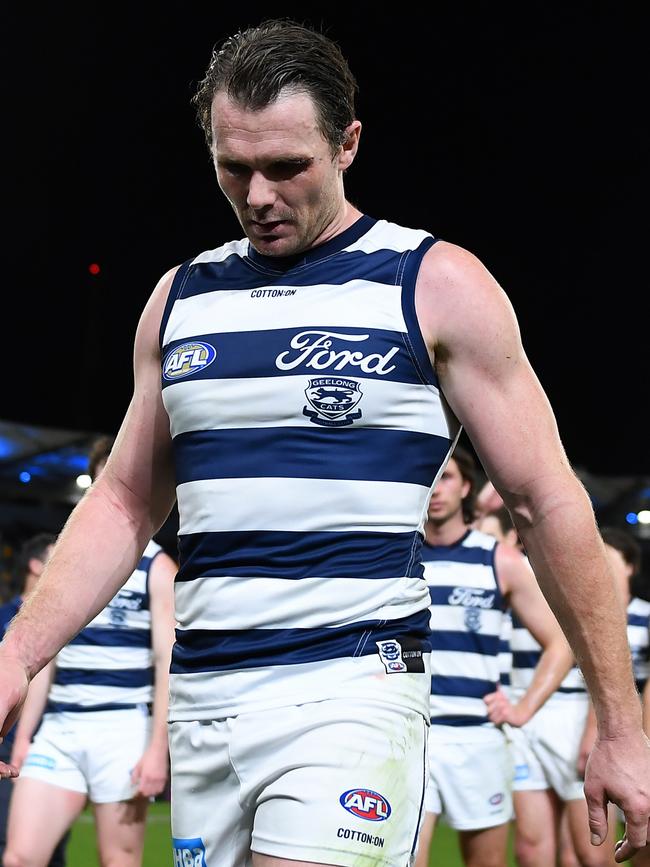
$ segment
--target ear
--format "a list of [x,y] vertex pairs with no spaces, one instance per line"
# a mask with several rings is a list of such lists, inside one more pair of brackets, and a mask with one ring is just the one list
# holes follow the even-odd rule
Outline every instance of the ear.
[[28,562],[28,567],[31,574],[35,575],[40,576],[43,571],[45,565],[39,558],[35,557],[31,557]]
[[346,138],[340,149],[338,157],[338,165],[340,170],[344,171],[351,165],[355,158],[358,149],[361,130],[361,122],[355,119],[346,129]]

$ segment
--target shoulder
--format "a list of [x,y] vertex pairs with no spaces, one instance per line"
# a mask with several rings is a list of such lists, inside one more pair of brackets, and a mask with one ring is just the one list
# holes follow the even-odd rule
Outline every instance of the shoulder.
[[534,580],[534,574],[526,558],[518,548],[504,542],[498,542],[495,549],[495,567],[504,592],[510,590],[517,584]]

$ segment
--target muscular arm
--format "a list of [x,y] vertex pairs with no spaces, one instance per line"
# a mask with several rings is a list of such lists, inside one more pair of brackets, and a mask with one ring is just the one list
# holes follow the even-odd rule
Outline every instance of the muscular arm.
[[170,272],[160,281],[143,312],[137,331],[134,355],[135,388],[132,399],[105,468],[70,515],[35,591],[22,606],[0,645],[0,719],[4,721],[3,734],[15,719],[24,698],[28,681],[109,602],[134,569],[148,541],[169,514],[174,501],[174,492],[169,424],[161,399],[158,332],[162,311],[174,273]]
[[600,735],[590,759],[585,790],[589,801],[592,832],[603,839],[605,823],[602,801],[608,798],[624,806],[628,820],[628,842],[615,856],[622,861],[635,848],[645,844],[650,803],[650,784],[634,782],[635,776],[650,780],[650,747],[642,735],[640,706],[635,690],[623,611],[617,602],[614,585],[589,498],[567,459],[549,402],[526,357],[512,306],[492,275],[471,253],[440,241],[425,255],[415,292],[418,318],[445,396],[466,431],[487,474],[509,510],[541,588],[569,642],[591,693]]
[[492,708],[486,698],[491,717],[495,723],[508,722],[518,726],[527,722],[557,688],[573,664],[573,654],[559,625],[543,595],[527,562],[517,549],[500,543],[496,547],[495,564],[501,589],[508,599],[514,613],[542,647],[542,652],[528,689],[510,712],[506,703],[502,705],[503,718],[498,717],[498,707]]
[[145,754],[134,770],[133,776],[140,793],[146,797],[155,796],[163,790],[167,780],[168,764],[168,743],[167,724],[170,658],[175,636],[174,599],[174,579],[178,568],[176,562],[163,551],[154,558],[149,575],[152,644],[154,665],[154,690],[151,737]]

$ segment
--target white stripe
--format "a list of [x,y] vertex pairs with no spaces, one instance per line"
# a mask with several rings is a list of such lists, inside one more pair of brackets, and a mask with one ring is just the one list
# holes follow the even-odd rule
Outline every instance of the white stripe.
[[426,609],[429,596],[423,581],[417,578],[371,579],[309,577],[298,580],[265,578],[219,577],[208,576],[188,582],[177,582],[175,587],[176,613],[180,629],[221,629],[304,628],[333,627],[370,619],[398,619]]
[[224,718],[228,716],[315,701],[351,697],[395,704],[403,708],[412,708],[426,716],[428,712],[430,682],[429,653],[423,655],[425,674],[398,673],[388,676],[377,652],[371,654],[353,658],[348,657],[308,663],[261,667],[224,672],[203,672],[191,674],[170,674],[170,696],[169,717],[170,721]]
[[247,238],[229,242],[214,249],[205,251],[198,255],[192,260],[192,264],[202,263],[217,262],[223,261],[233,254],[243,257],[247,253],[249,243]]
[[473,679],[499,681],[498,656],[458,651],[447,651],[437,650],[432,653],[431,665],[433,674],[448,677],[464,677]]
[[[310,375],[237,379],[211,379],[175,382],[163,389],[163,400],[171,421],[171,437],[190,431],[238,428],[303,427],[313,429],[314,425],[302,411],[305,406],[309,407],[305,391],[309,387]],[[362,397],[356,409],[361,409],[363,426],[383,429],[402,430],[435,435],[451,439],[456,433],[457,423],[444,404],[440,402],[436,387],[367,378],[358,380]],[[242,402],[256,410],[245,417],[242,412]]]
[[513,651],[524,652],[528,652],[541,651],[541,646],[527,629],[521,627],[517,627],[512,629],[511,638],[511,647]]
[[[454,561],[428,561],[424,560],[424,577],[430,587],[443,586],[455,587],[461,588],[471,594],[473,589],[491,591],[496,600],[498,594],[495,585],[495,577],[493,567],[477,564],[471,564]],[[486,596],[482,598],[490,598]]]
[[[319,284],[307,286],[285,286],[274,284],[272,289],[293,293],[272,297],[258,297],[253,294],[259,289],[221,290],[178,299],[175,304],[164,334],[164,345],[176,340],[183,340],[200,334],[244,332],[299,328],[304,329],[316,327],[336,331],[347,328],[358,328],[361,322],[364,329],[377,329],[400,332],[407,331],[401,307],[401,287],[356,279],[343,284]],[[214,347],[219,355],[219,344]]]
[[405,483],[346,480],[270,478],[258,478],[204,480],[182,484],[177,487],[178,509],[181,517],[179,535],[205,532],[262,530],[308,532],[411,532],[417,527],[427,500],[429,489],[423,486]]
[[77,704],[86,706],[115,703],[129,703],[134,704],[145,703],[151,700],[153,687],[149,686],[133,689],[126,689],[121,687],[81,684],[63,686],[54,683],[50,689],[49,698],[52,702],[61,702]]
[[69,644],[60,651],[56,658],[56,664],[58,668],[64,668],[94,670],[134,669],[145,669],[151,667],[152,653],[150,648],[88,646],[73,644]]
[[[455,631],[465,634],[469,633],[465,621],[465,616],[468,609],[463,606],[437,605],[430,605],[431,614],[430,623],[432,629],[443,629],[447,631]],[[503,614],[500,609],[480,609],[481,635],[487,635],[500,636]]]
[[438,696],[432,695],[430,702],[430,714],[432,718],[436,716],[462,716],[483,717],[487,717],[487,707],[483,699],[460,696]]
[[415,249],[427,238],[433,236],[425,231],[406,228],[384,220],[380,220],[356,241],[345,248],[347,252],[360,251],[371,253],[380,250],[390,250],[398,252]]

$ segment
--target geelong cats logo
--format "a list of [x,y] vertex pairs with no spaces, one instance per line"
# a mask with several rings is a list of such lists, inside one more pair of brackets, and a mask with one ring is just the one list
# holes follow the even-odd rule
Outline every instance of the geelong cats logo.
[[303,407],[303,414],[309,417],[313,423],[324,426],[345,426],[351,424],[362,415],[361,410],[353,411],[363,396],[358,382],[340,377],[321,377],[309,380],[309,384],[304,393],[312,409],[307,406]]

